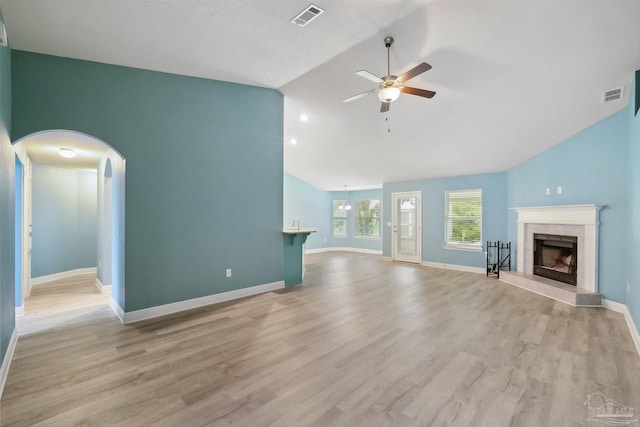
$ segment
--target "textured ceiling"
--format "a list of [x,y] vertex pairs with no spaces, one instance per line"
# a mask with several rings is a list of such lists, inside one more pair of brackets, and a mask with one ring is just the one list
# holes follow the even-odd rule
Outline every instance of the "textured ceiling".
[[[285,95],[285,170],[319,188],[334,189],[374,186],[386,182],[507,170],[626,106],[634,70],[640,68],[640,0],[472,1],[314,1],[327,11],[304,29],[288,22],[309,3],[297,1],[0,0],[11,46],[15,49],[275,88]],[[402,94],[387,114],[379,113],[380,104],[375,94],[344,105],[340,99],[374,88],[375,84],[353,74],[362,68],[380,76],[386,74],[386,52],[382,40],[387,34],[396,38],[391,53],[391,71],[397,74],[425,60],[434,68],[411,81],[411,85],[438,91],[432,100]],[[605,104],[600,99],[602,91],[625,85],[624,100]],[[305,123],[298,119],[302,112],[310,117]]]
[[383,1],[339,0],[316,2],[327,11],[312,24],[302,29],[289,21],[310,4],[306,1],[178,0],[1,0],[1,4],[12,48],[59,56],[274,88],[278,88],[328,60],[339,53],[368,38],[387,26],[419,8],[422,1],[387,0]]

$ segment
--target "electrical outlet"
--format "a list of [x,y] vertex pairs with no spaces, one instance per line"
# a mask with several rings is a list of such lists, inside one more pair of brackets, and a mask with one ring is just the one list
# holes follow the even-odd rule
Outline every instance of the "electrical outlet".
[[546,195],[550,195],[550,189],[548,188],[546,188],[545,193]]
[[232,275],[232,270],[229,268],[227,268],[226,271],[226,277],[231,277]]
[[558,195],[562,194],[563,189],[562,186],[558,186],[557,189],[557,193]]

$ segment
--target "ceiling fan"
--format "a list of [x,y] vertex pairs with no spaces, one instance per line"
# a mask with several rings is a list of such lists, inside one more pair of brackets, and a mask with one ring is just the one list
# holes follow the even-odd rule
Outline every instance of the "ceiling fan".
[[388,112],[390,108],[390,103],[397,99],[401,92],[422,97],[431,98],[436,94],[436,92],[428,90],[405,86],[404,83],[413,78],[427,71],[432,68],[429,64],[424,62],[411,69],[400,76],[391,75],[389,62],[390,48],[394,41],[394,38],[388,36],[383,40],[387,49],[387,75],[380,78],[365,70],[358,71],[354,73],[373,82],[378,83],[378,88],[367,91],[342,100],[342,102],[350,102],[371,93],[377,92],[378,96],[382,103],[380,113]]

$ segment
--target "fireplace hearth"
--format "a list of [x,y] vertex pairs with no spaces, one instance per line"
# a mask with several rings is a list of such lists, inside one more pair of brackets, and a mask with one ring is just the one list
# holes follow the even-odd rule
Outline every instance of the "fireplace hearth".
[[533,234],[533,274],[562,282],[576,286],[577,282],[578,240],[576,236],[571,236],[535,233]]

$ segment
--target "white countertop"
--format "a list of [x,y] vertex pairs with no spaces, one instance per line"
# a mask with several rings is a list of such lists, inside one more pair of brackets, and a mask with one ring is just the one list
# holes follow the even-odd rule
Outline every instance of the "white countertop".
[[309,228],[299,228],[295,227],[297,228],[289,228],[282,231],[285,234],[302,234],[313,233],[317,232],[317,230]]

